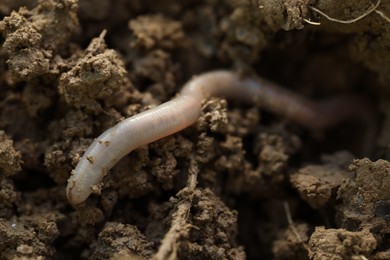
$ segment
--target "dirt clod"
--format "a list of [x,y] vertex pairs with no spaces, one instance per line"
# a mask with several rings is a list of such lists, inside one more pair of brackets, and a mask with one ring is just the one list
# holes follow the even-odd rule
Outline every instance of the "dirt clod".
[[86,51],[84,55],[69,72],[62,74],[59,84],[59,93],[63,96],[67,103],[72,105],[78,108],[83,106],[86,107],[95,107],[94,101],[97,99],[102,99],[109,96],[118,91],[125,85],[126,81],[124,77],[126,73],[122,62],[117,55],[115,51],[107,49],[106,48],[103,37],[105,33],[103,33],[100,37],[93,39]]
[[172,49],[183,39],[184,35],[181,24],[178,22],[168,18],[161,15],[152,15],[150,16],[140,16],[134,19],[129,22],[129,27],[133,32],[135,39],[133,42],[134,46],[141,46],[147,49],[156,48],[156,47],[164,49]]
[[91,247],[93,252],[91,257],[95,259],[106,259],[111,258],[119,254],[133,255],[135,259],[150,259],[152,253],[153,243],[147,241],[146,239],[139,231],[136,227],[119,223],[111,222],[107,222],[99,234],[98,239]]
[[[298,191],[302,199],[303,199],[309,203],[312,208],[323,208],[329,203],[335,200],[337,191],[343,181],[349,177],[349,173],[346,168],[346,167],[353,157],[351,154],[345,152],[333,155],[333,158],[337,159],[336,164],[334,159],[330,160],[329,155],[326,159],[330,163],[322,165],[313,165],[307,166],[301,169],[295,174],[290,177],[291,183]],[[340,160],[345,160],[345,163],[344,163]]]
[[380,160],[373,162],[366,158],[362,159],[356,160],[351,164],[350,169],[354,175],[343,184],[338,191],[338,198],[343,202],[338,208],[338,221],[340,225],[351,230],[358,230],[365,227],[369,227],[381,234],[388,234],[390,231],[388,223],[388,202],[390,199],[390,164],[388,161]]
[[4,131],[0,131],[0,167],[1,175],[6,176],[11,176],[21,171],[22,167],[22,163],[21,156],[20,152],[16,151],[13,146],[13,141],[6,135]]
[[309,255],[311,259],[360,259],[365,258],[376,248],[377,244],[375,239],[368,229],[364,229],[358,232],[351,232],[344,229],[326,229],[323,227],[317,227],[310,238],[309,245],[310,251]]

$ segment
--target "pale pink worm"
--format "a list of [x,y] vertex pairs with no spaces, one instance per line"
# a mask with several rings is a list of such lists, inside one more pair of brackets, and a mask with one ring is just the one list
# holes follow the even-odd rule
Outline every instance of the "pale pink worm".
[[233,72],[221,70],[205,73],[193,78],[185,84],[179,95],[170,101],[124,120],[112,127],[96,138],[83,155],[68,181],[66,193],[69,201],[73,206],[84,202],[92,192],[92,187],[100,183],[109,170],[122,158],[136,148],[147,144],[177,132],[195,123],[201,115],[201,106],[203,101],[212,96],[216,96],[261,105],[264,109],[283,116],[311,130],[322,130],[333,126],[348,118],[360,116],[365,113],[366,103],[363,98],[355,96],[347,96],[339,97],[320,103],[316,103],[285,89],[257,77],[241,77]]

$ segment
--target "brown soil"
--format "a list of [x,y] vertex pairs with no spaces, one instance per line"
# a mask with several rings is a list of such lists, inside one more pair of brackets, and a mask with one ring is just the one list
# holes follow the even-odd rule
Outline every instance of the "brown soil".
[[[150,259],[389,259],[390,230],[390,88],[390,0],[382,0],[372,13],[350,24],[331,21],[316,11],[312,6],[339,20],[349,20],[359,16],[377,4],[376,0],[321,1],[307,0],[257,1],[245,0],[163,1],[141,0],[128,1],[54,0],[4,0],[0,4],[0,259]],[[196,74],[218,68],[225,68],[257,73],[308,97],[319,99],[345,93],[362,93],[371,99],[377,112],[377,124],[364,127],[355,122],[348,122],[326,132],[313,133],[258,108],[232,103],[223,99],[213,98],[205,102],[202,115],[197,124],[181,132],[136,150],[119,162],[82,207],[73,208],[66,202],[65,187],[69,174],[95,136],[121,120],[171,99],[187,79]],[[366,129],[376,129],[376,135],[367,140]]]

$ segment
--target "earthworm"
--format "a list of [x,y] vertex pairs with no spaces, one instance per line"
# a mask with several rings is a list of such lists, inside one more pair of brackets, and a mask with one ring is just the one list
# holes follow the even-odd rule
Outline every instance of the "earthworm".
[[220,70],[205,73],[194,77],[186,83],[178,95],[171,100],[156,107],[133,116],[122,121],[107,130],[94,140],[80,160],[69,178],[66,192],[69,202],[73,205],[77,205],[85,201],[92,192],[93,186],[99,184],[111,168],[124,156],[137,148],[177,132],[195,123],[201,115],[202,101],[214,96],[260,105],[264,109],[282,116],[302,126],[315,131],[327,129],[349,118],[357,118],[367,115],[367,103],[363,97],[350,95],[337,97],[321,102],[314,102],[279,86],[255,76],[251,77],[243,77],[233,72]]

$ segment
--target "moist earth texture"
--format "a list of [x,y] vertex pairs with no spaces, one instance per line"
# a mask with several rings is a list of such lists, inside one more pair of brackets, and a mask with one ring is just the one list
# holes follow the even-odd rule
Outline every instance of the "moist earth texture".
[[[390,259],[390,0],[200,0],[130,0],[1,0],[0,5],[0,259],[379,259]],[[373,110],[328,130],[312,131],[256,106],[238,103],[215,96],[204,101],[201,116],[196,124],[180,132],[139,148],[122,158],[98,186],[91,187],[93,194],[81,205],[74,207],[69,204],[65,190],[68,178],[89,145],[103,131],[124,119],[154,107],[175,97],[185,82],[195,75],[217,69],[228,69],[243,75],[260,75],[298,94],[317,101],[340,95],[362,95],[369,101]]]

